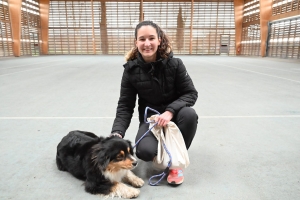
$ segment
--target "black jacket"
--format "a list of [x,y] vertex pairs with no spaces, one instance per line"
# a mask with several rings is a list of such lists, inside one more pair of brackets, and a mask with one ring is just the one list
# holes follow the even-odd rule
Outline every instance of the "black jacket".
[[[172,51],[167,59],[161,59],[161,58],[154,62],[146,63],[145,62],[140,54],[137,59],[127,62],[124,66],[124,70],[121,85],[120,97],[118,103],[116,117],[112,128],[112,132],[119,132],[124,137],[126,131],[129,126],[134,110],[137,94],[138,96],[138,104],[139,118],[140,122],[144,120],[144,113],[147,106],[161,113],[168,111],[172,112],[175,115],[181,108],[193,106],[197,100],[198,94],[189,75],[188,74],[184,65],[181,59],[173,57]],[[156,113],[148,112],[148,117]]]

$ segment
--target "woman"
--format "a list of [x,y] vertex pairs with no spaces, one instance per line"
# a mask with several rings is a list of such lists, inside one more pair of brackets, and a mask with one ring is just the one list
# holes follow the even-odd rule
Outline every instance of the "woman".
[[[127,63],[124,66],[124,70],[121,85],[121,90],[117,110],[116,117],[113,124],[111,135],[115,135],[123,138],[131,120],[134,110],[137,95],[138,96],[139,128],[136,138],[136,142],[148,130],[149,124],[144,122],[144,116],[145,108],[149,107],[156,110],[161,113],[155,120],[159,126],[165,126],[168,122],[173,121],[179,128],[183,136],[187,148],[189,148],[196,132],[198,117],[194,109],[190,108],[195,104],[198,94],[189,75],[188,74],[184,65],[178,57],[174,59],[169,39],[159,26],[151,21],[143,21],[136,26],[135,33],[135,46],[126,56]],[[136,146],[136,154],[139,159],[146,161],[153,161],[157,153],[157,140],[152,133],[148,133]],[[184,179],[182,169],[171,169],[167,179],[168,183],[177,185],[182,183]],[[157,113],[148,112],[148,117]]]

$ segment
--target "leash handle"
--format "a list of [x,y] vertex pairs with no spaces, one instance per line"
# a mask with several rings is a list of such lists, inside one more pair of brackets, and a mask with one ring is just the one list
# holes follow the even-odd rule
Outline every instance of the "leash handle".
[[[158,184],[165,176],[166,175],[167,175],[169,171],[169,167],[168,167],[160,174],[152,176],[149,180],[149,185],[154,186],[158,185]],[[161,177],[160,176],[162,177],[157,181],[155,183],[151,182],[152,179],[157,177]]]
[[161,114],[156,110],[149,107],[146,107],[145,109],[144,118],[144,122],[146,123],[150,123],[152,122],[148,122],[147,119],[148,109],[158,114],[159,115]]
[[[154,109],[150,108],[151,107],[146,107],[145,109],[144,118],[144,122],[146,123],[156,122],[154,121],[149,121],[149,122],[147,121],[147,117],[148,109],[151,110],[159,115],[160,115],[160,113]],[[133,150],[141,140],[157,125],[157,121],[152,127],[148,129],[148,131],[144,134],[143,135],[135,144],[133,147]]]
[[[169,156],[170,159],[166,168],[161,174],[155,175],[151,177],[150,178],[148,182],[149,182],[149,185],[153,186],[157,186],[160,181],[169,173],[170,168],[172,164],[172,158],[171,154],[168,150],[164,142],[163,145],[163,146]],[[152,179],[157,177],[161,177],[160,176],[162,177],[157,181],[155,183],[151,182]]]

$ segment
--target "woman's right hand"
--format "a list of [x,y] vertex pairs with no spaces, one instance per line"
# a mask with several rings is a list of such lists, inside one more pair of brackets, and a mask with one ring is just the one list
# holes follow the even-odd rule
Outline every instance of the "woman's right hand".
[[159,126],[165,127],[163,126],[165,126],[170,122],[173,117],[173,113],[169,111],[165,111],[165,112],[155,118],[155,122],[157,122]]

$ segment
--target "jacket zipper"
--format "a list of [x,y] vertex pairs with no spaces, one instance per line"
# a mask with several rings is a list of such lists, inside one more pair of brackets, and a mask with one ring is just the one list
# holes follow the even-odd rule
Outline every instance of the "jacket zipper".
[[156,77],[155,78],[153,74],[154,70],[154,67],[152,63],[151,62],[151,66],[153,70],[152,69],[151,75],[152,79],[156,81],[158,83],[161,93],[163,100],[164,103],[165,101],[164,92],[163,88],[162,88],[164,84],[163,82],[165,81],[163,79],[162,82],[163,85],[161,85],[159,81]]

